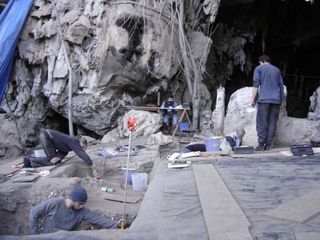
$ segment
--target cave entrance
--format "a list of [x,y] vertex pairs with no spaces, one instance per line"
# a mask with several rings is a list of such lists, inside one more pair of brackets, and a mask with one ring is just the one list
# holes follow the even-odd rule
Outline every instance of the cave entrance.
[[[257,0],[255,1],[222,1],[215,24],[218,30],[212,35],[213,45],[208,58],[207,71],[212,78],[219,83],[214,83],[207,78],[207,83],[216,86],[222,83],[226,88],[226,98],[227,102],[232,93],[239,88],[246,86],[252,86],[252,77],[254,68],[258,65],[258,57],[264,53],[270,56],[274,65],[280,68],[288,92],[287,101],[288,116],[306,118],[310,102],[309,98],[320,84],[320,70],[318,57],[320,53],[320,30],[317,23],[320,21],[320,5],[319,1],[311,1],[299,0],[295,1],[287,0],[271,0],[269,1]],[[219,44],[222,40],[225,44]]]

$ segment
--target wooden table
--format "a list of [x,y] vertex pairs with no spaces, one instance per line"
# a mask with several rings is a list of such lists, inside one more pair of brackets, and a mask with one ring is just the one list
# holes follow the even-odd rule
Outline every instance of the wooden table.
[[190,108],[160,108],[160,110],[169,109],[178,111],[182,111],[173,132],[172,133],[172,137],[174,137],[179,127],[179,123],[183,122],[184,117],[186,117],[190,127],[191,127],[191,123],[190,119],[188,115],[188,110],[189,112]]
[[129,106],[124,106],[128,109],[138,110],[147,111],[158,112],[160,108],[161,107],[155,106],[137,106],[127,105]]

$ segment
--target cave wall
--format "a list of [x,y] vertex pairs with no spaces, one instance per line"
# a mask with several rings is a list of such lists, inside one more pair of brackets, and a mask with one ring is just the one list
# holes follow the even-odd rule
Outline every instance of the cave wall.
[[[222,1],[219,9],[219,13],[213,28],[215,28],[214,33],[212,36],[213,42],[207,64],[207,73],[205,82],[210,90],[216,89],[220,84],[226,87],[226,102],[232,93],[241,87],[252,86],[252,77],[254,67],[258,65],[258,57],[262,54],[266,54],[270,56],[273,64],[280,68],[282,72],[284,80],[288,90],[287,105],[288,115],[292,117],[306,117],[308,112],[309,103],[309,98],[320,84],[320,70],[317,58],[320,52],[320,30],[317,25],[320,19],[319,11],[320,5],[318,1],[309,1],[299,0],[295,1],[283,0],[272,0],[268,1],[258,0],[253,1]],[[212,99],[215,99],[215,92],[212,90]]]
[[[68,85],[69,73],[68,66],[58,32],[59,22],[73,73],[72,100],[73,104],[72,108],[73,122],[75,126],[85,132],[102,136],[107,132],[116,127],[118,119],[122,117],[126,110],[125,105],[130,104],[135,105],[152,103],[157,104],[157,93],[161,92],[161,100],[165,99],[167,94],[174,93],[179,102],[188,102],[192,99],[188,94],[181,67],[181,57],[179,45],[177,21],[177,9],[175,4],[164,2],[140,1],[135,2],[80,0],[69,1],[65,0],[56,1],[55,10],[50,0],[35,0],[31,11],[19,40],[11,77],[6,94],[9,105],[17,119],[22,137],[23,143],[36,144],[39,131],[41,127],[53,127],[57,129],[65,129],[68,112]],[[206,23],[214,20],[220,0],[204,1],[194,1],[186,16],[189,21],[193,16],[195,22],[200,14]],[[205,60],[208,51],[203,45],[210,46],[211,40],[195,28],[188,28],[185,38],[190,38],[188,47],[192,48],[199,57],[195,61]],[[210,94],[204,85],[200,82],[199,89],[200,104],[206,109],[211,107]],[[9,113],[8,106],[2,102],[2,107]]]
[[[172,78],[177,72],[180,62],[179,52],[175,51],[177,42],[176,33],[165,16],[145,8],[137,7],[139,3],[133,5],[122,3],[109,4],[105,1],[79,0],[72,1],[57,1],[56,9],[59,19],[73,73],[73,105],[72,112],[74,124],[97,134],[101,136],[114,127],[118,118],[126,111],[125,104],[141,104],[148,96],[153,95],[155,100],[157,90],[161,87],[166,91],[168,79]],[[50,119],[50,113],[55,113],[63,117],[67,117],[68,86],[68,69],[58,32],[58,20],[55,14],[50,1],[42,0],[36,0],[27,20],[19,41],[12,75],[7,92],[7,97],[10,106],[18,120],[24,142],[38,131],[44,125],[49,121],[58,119]],[[6,104],[2,103],[2,107],[8,111]],[[64,120],[61,125],[65,124]]]

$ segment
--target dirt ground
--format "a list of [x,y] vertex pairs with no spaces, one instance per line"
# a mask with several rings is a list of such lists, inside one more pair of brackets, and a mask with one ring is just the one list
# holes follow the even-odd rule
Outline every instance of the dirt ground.
[[[22,158],[0,161],[1,174],[0,193],[0,235],[23,235],[30,234],[28,223],[28,217],[30,209],[37,204],[52,197],[68,197],[69,194],[73,187],[80,185],[86,188],[88,195],[88,201],[86,207],[97,213],[117,220],[123,215],[123,202],[122,202],[124,191],[124,180],[122,167],[126,165],[127,157],[125,153],[120,156],[101,156],[102,149],[115,149],[117,145],[109,145],[99,144],[88,147],[87,152],[97,166],[98,174],[102,177],[99,180],[92,178],[91,169],[79,158],[73,154],[68,155],[68,160],[61,164],[50,172],[50,176],[41,176],[31,182],[14,182],[18,179],[25,176],[18,171],[12,174],[7,174],[13,171],[12,164],[22,161]],[[159,158],[159,153],[157,148],[144,145],[140,141],[131,145],[139,144],[140,148],[136,155],[130,157],[130,165],[134,165],[138,167],[137,172],[149,173],[149,182],[152,175],[152,170],[154,162]],[[127,185],[127,199],[135,200],[137,203],[126,203],[126,216],[129,223],[133,221],[137,214],[142,200],[144,196],[144,192],[134,192],[131,185]],[[77,230],[96,229],[97,227],[87,224],[81,224]],[[100,189],[104,187],[112,188],[114,192],[106,193]],[[117,201],[109,200],[105,198],[116,198]]]

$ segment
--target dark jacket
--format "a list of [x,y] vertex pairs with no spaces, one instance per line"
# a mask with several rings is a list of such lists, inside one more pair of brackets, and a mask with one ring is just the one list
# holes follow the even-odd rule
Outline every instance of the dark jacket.
[[70,151],[74,151],[77,156],[84,160],[87,164],[91,166],[92,165],[92,161],[85,151],[83,149],[80,144],[79,140],[76,138],[62,133],[54,130],[50,130],[48,129],[47,131],[52,142],[57,151],[57,154],[59,158],[63,159]]

